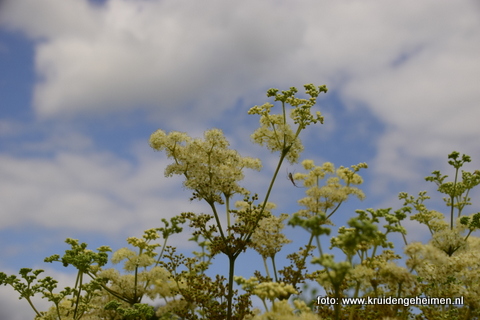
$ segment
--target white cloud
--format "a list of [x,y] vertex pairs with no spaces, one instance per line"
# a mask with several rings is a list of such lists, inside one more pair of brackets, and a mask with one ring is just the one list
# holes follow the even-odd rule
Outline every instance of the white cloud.
[[138,156],[138,165],[134,165],[110,153],[98,152],[75,153],[70,151],[59,151],[50,158],[28,157],[1,155],[0,182],[0,195],[2,206],[2,228],[9,228],[26,224],[48,228],[52,230],[77,230],[85,232],[96,232],[108,235],[138,235],[144,229],[161,226],[160,219],[170,217],[185,211],[190,211],[199,208],[197,203],[188,203],[188,193],[172,191],[179,188],[179,181],[174,179],[167,180],[163,178],[163,170],[166,163],[159,154],[146,154]]
[[377,158],[374,167],[382,177],[399,181],[414,181],[414,177],[418,172],[418,159],[444,159],[450,151],[457,150],[469,154],[478,159],[480,155],[475,141],[480,132],[480,127],[476,125],[476,120],[480,115],[478,104],[480,100],[480,92],[474,88],[480,79],[480,60],[477,53],[480,49],[480,21],[478,12],[468,5],[450,7],[442,1],[439,6],[425,7],[429,11],[418,17],[413,24],[405,24],[404,29],[410,39],[401,45],[412,43],[411,49],[399,47],[397,61],[358,75],[347,84],[345,90],[345,97],[347,101],[365,104],[388,128],[379,141]]
[[[34,1],[11,1],[5,10],[8,14],[7,23],[24,30],[33,37],[44,40],[37,44],[36,66],[38,75],[44,80],[37,83],[35,93],[35,107],[39,116],[52,117],[67,114],[110,112],[114,110],[147,107],[156,110],[157,116],[176,121],[181,109],[197,120],[219,117],[218,106],[229,106],[239,97],[257,88],[280,84],[311,82],[321,79],[339,91],[346,101],[362,101],[383,121],[401,132],[392,131],[394,135],[431,131],[426,140],[444,139],[452,131],[462,132],[469,137],[479,132],[473,122],[476,117],[464,117],[463,113],[473,112],[480,95],[474,86],[478,82],[479,16],[473,1],[452,2],[448,1],[406,1],[395,4],[375,1],[343,2],[300,1],[295,3],[267,1],[259,3],[255,1],[230,4],[215,0],[199,3],[179,1],[142,1],[110,0],[103,6],[94,6],[80,0],[70,1],[47,0],[41,4]],[[459,130],[459,121],[469,121]]]
[[[300,33],[304,22],[289,18],[289,13],[283,5],[273,9],[270,5],[252,3],[248,6],[236,4],[232,7],[220,1],[212,1],[208,3],[132,1],[112,0],[103,7],[89,7],[85,1],[74,1],[74,7],[52,0],[41,4],[42,19],[31,19],[39,5],[33,2],[31,6],[12,2],[7,10],[12,13],[7,21],[24,30],[33,37],[47,39],[37,44],[36,65],[38,74],[42,80],[37,84],[35,92],[35,105],[38,115],[49,117],[63,114],[94,113],[110,110],[127,109],[137,105],[160,108],[163,117],[177,111],[178,107],[186,108],[195,115],[202,115],[205,110],[213,105],[221,105],[228,101],[234,101],[236,96],[248,89],[265,84],[255,80],[275,66],[280,59],[288,57],[288,53],[300,45],[300,40],[296,35]],[[195,109],[188,109],[188,105],[196,105]]]
[[346,103],[362,102],[379,118],[394,129],[383,140],[400,136],[430,133],[412,149],[412,155],[419,151],[427,156],[437,156],[444,151],[432,146],[455,135],[451,142],[457,145],[461,134],[463,139],[479,134],[473,117],[463,116],[477,111],[476,105],[480,98],[475,86],[479,72],[479,13],[473,1],[405,1],[394,4],[376,1],[346,2],[300,1],[295,3],[270,1],[249,1],[233,4],[215,0],[199,3],[180,1],[144,1],[110,0],[103,6],[93,6],[82,0],[66,1],[48,0],[40,4],[35,1],[10,1],[6,9],[6,23],[23,30],[36,39],[44,39],[37,44],[36,67],[40,79],[35,88],[35,109],[40,117],[54,117],[67,114],[98,114],[147,106],[156,117],[179,123],[183,121],[185,113],[197,121],[221,117],[220,108],[227,108],[240,97],[265,87],[320,81],[336,89]]

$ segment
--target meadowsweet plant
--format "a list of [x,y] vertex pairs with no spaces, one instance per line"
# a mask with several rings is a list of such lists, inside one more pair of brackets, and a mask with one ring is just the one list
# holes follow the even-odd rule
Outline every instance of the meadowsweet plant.
[[[195,235],[200,234],[211,243],[212,254],[222,253],[228,257],[229,265],[226,318],[232,319],[234,291],[233,287],[235,262],[239,255],[246,250],[261,220],[269,216],[268,199],[279,170],[285,158],[292,163],[297,162],[303,147],[298,134],[309,125],[324,121],[319,111],[312,115],[311,109],[315,104],[319,93],[328,91],[325,86],[304,85],[308,99],[296,97],[297,89],[293,87],[280,93],[278,89],[269,89],[266,95],[281,103],[281,113],[276,114],[272,113],[273,104],[269,103],[251,108],[248,113],[260,115],[260,128],[252,134],[252,141],[265,146],[273,152],[280,152],[279,161],[266,194],[259,204],[253,205],[259,199],[257,194],[250,198],[250,192],[237,184],[244,178],[243,169],[248,168],[257,170],[261,168],[260,160],[241,156],[234,150],[228,148],[229,144],[219,128],[206,131],[203,139],[192,139],[187,134],[178,132],[167,133],[158,129],[150,138],[150,144],[153,149],[166,152],[167,156],[175,161],[164,170],[166,175],[180,174],[185,177],[184,186],[193,191],[192,199],[204,200],[210,206],[213,215],[189,213],[184,216],[190,220],[190,226],[198,230]],[[232,197],[237,194],[245,196],[244,202],[248,204],[245,210],[234,210],[231,206]],[[223,206],[227,221],[227,226],[222,225],[218,206]],[[294,127],[287,120],[286,109],[289,104],[292,108],[290,114]],[[236,222],[232,223],[232,215],[236,217]],[[214,219],[214,224],[209,224],[210,219]]]
[[414,197],[405,193],[400,193],[399,199],[404,200],[404,206],[408,211],[417,212],[410,218],[427,226],[432,238],[427,244],[416,242],[406,245],[405,252],[409,258],[406,262],[411,271],[417,275],[417,289],[426,296],[449,297],[463,297],[463,306],[453,307],[451,305],[435,306],[428,305],[419,307],[427,318],[441,319],[443,315],[451,319],[474,319],[480,317],[480,305],[478,297],[480,293],[480,239],[471,235],[475,231],[480,229],[480,212],[464,215],[465,209],[472,204],[469,195],[470,191],[480,183],[480,171],[471,172],[460,170],[464,164],[471,161],[470,156],[454,151],[448,155],[448,162],[454,169],[453,181],[447,181],[448,175],[442,175],[440,171],[433,171],[431,176],[425,178],[426,181],[433,182],[438,186],[438,191],[447,196],[443,198],[448,210],[449,221],[445,221],[445,216],[440,212],[428,209],[424,202],[430,198],[425,191],[420,192],[418,197]]
[[[333,297],[385,297],[406,298],[410,297],[463,298],[461,305],[431,303],[415,306],[408,304],[393,304],[335,305],[332,311],[331,306],[322,305],[317,307],[317,313],[325,318],[342,319],[413,319],[474,319],[479,317],[478,295],[480,288],[478,284],[480,268],[479,238],[471,235],[479,228],[480,213],[462,215],[466,207],[471,204],[468,194],[478,183],[479,170],[470,173],[462,170],[460,179],[460,169],[464,163],[470,161],[470,157],[454,152],[448,156],[450,165],[454,167],[455,176],[453,182],[446,182],[447,176],[435,171],[425,180],[437,183],[439,192],[448,195],[443,199],[448,208],[450,221],[446,221],[445,214],[428,208],[425,201],[429,199],[425,191],[420,192],[417,198],[402,192],[398,197],[405,202],[401,208],[392,212],[392,208],[378,209],[356,210],[357,216],[350,219],[347,227],[340,227],[336,236],[330,238],[331,248],[340,248],[347,258],[343,262],[333,255],[321,255],[314,258],[312,262],[322,265],[323,269],[318,270],[307,276],[317,281]],[[410,219],[425,225],[431,234],[431,240],[425,244],[418,242],[408,243],[406,230],[401,224],[410,214]],[[392,242],[388,240],[393,233],[399,233],[405,244],[406,266],[400,265],[401,256],[392,251],[394,247]],[[321,229],[318,233],[329,234],[327,230]]]
[[[155,313],[154,307],[141,301],[146,297],[151,298],[163,298],[166,303],[172,298],[172,291],[178,286],[172,282],[171,276],[166,269],[159,266],[159,262],[163,259],[162,255],[166,247],[166,240],[172,235],[182,231],[180,224],[184,222],[180,217],[174,217],[169,221],[162,219],[165,226],[159,228],[146,230],[142,238],[131,237],[126,240],[135,249],[123,248],[116,251],[111,258],[112,263],[124,262],[123,267],[125,274],[121,274],[117,269],[109,268],[104,268],[108,261],[108,252],[113,251],[107,246],[102,246],[95,252],[89,249],[87,244],[70,238],[65,241],[70,247],[63,256],[57,254],[46,258],[45,262],[51,263],[59,262],[65,267],[73,267],[78,271],[74,287],[67,287],[57,292],[58,281],[50,277],[38,278],[45,270],[35,270],[24,268],[19,271],[21,278],[14,275],[9,276],[0,272],[0,284],[9,285],[20,294],[20,298],[25,298],[36,314],[35,319],[41,320],[76,319],[150,319]],[[31,298],[38,294],[52,303],[52,307],[47,311],[38,311]],[[153,243],[161,234],[164,238],[164,243],[160,251],[160,257],[156,251],[160,244]]]
[[[296,319],[300,320],[409,319],[478,319],[480,315],[480,239],[474,235],[480,227],[480,213],[466,212],[471,204],[470,193],[480,182],[480,171],[469,172],[461,170],[464,164],[471,161],[469,156],[454,152],[447,157],[454,170],[454,181],[447,181],[448,176],[435,171],[426,180],[437,185],[447,207],[446,212],[432,210],[427,207],[428,194],[423,190],[417,197],[401,192],[398,197],[404,203],[400,208],[364,209],[351,212],[343,209],[342,204],[353,198],[362,200],[366,197],[360,187],[363,182],[360,172],[368,167],[366,163],[336,167],[330,162],[317,165],[311,158],[301,162],[304,171],[289,176],[295,186],[304,188],[305,196],[297,200],[299,211],[287,213],[268,200],[283,162],[298,163],[304,148],[300,139],[302,131],[309,126],[324,121],[320,112],[312,110],[320,93],[327,93],[327,87],[307,84],[302,98],[294,87],[284,91],[269,89],[266,95],[274,101],[250,108],[248,113],[259,117],[259,127],[251,136],[252,141],[279,155],[267,190],[250,190],[243,186],[244,170],[262,170],[260,159],[243,156],[233,150],[220,129],[206,130],[202,138],[194,138],[183,132],[156,130],[148,141],[154,150],[162,152],[172,161],[165,169],[165,176],[183,175],[183,187],[191,192],[190,200],[205,201],[210,209],[208,213],[183,212],[168,220],[162,219],[163,227],[152,226],[140,237],[127,237],[127,246],[113,252],[109,246],[103,246],[94,251],[76,239],[67,239],[68,248],[63,255],[54,255],[44,260],[49,263],[57,263],[77,270],[75,285],[61,289],[52,277],[41,277],[43,270],[21,269],[18,276],[0,272],[0,284],[11,286],[33,309],[38,320],[88,319],[136,319],[247,320]],[[382,299],[386,298],[407,299],[412,297],[463,298],[460,302],[443,304],[377,303],[343,304],[341,298]],[[264,268],[246,276],[237,276],[236,261],[247,249],[256,252]],[[171,236],[182,232],[185,224],[192,230],[190,240],[197,246],[190,256],[167,244]],[[405,221],[408,217],[424,226],[432,237],[427,243],[409,242]],[[300,243],[295,251],[286,254],[285,246],[292,242],[283,232],[288,226],[306,234],[306,243]],[[221,254],[229,261],[225,273],[215,274],[211,269]],[[52,303],[48,311],[39,311],[34,303],[33,296],[40,296]],[[342,214],[346,219],[346,225],[334,226],[331,217]],[[394,237],[405,245],[403,257],[394,246]],[[331,303],[320,303],[322,296],[316,296],[316,292],[322,292]],[[263,310],[254,307],[253,301],[262,301]],[[305,299],[305,290],[312,288],[313,296]],[[106,267],[109,260],[116,267]]]
[[459,182],[459,170],[464,164],[471,161],[470,156],[464,154],[460,157],[460,152],[455,151],[448,155],[449,160],[448,163],[455,168],[455,172],[454,181],[448,182],[444,182],[448,175],[441,175],[440,171],[433,171],[431,176],[425,178],[425,180],[436,183],[438,187],[438,191],[446,195],[443,199],[448,207],[450,208],[450,229],[454,229],[454,212],[457,211],[457,217],[460,217],[465,206],[471,205],[469,195],[470,190],[479,184],[480,184],[480,172],[477,170],[473,173],[462,170],[461,174],[462,180]]
[[[320,236],[325,235],[329,235],[331,231],[330,225],[332,225],[330,219],[335,212],[337,212],[343,202],[347,200],[350,195],[354,195],[363,200],[364,196],[362,191],[354,186],[364,182],[357,172],[363,168],[367,168],[367,164],[363,163],[348,168],[342,167],[335,169],[332,163],[325,163],[321,166],[316,166],[312,160],[304,160],[301,165],[309,172],[305,174],[299,173],[295,174],[294,179],[303,181],[304,186],[308,188],[306,192],[306,197],[299,200],[298,203],[306,209],[301,209],[293,215],[288,224],[294,226],[300,226],[310,233],[309,240],[296,264],[298,267],[297,272],[289,279],[294,286],[305,281],[306,259],[314,248],[313,241],[314,239],[319,255],[312,260],[312,263],[317,263],[325,267],[325,271],[329,282],[334,285],[335,297],[339,297],[339,286],[350,267],[349,263],[340,262],[340,263],[335,262],[332,255],[324,254],[320,241]],[[339,308],[337,307],[337,313],[339,313]]]

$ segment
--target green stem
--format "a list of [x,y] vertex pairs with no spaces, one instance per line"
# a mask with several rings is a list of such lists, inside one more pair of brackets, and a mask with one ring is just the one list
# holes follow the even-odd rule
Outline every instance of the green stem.
[[228,248],[227,244],[228,246],[227,240],[223,231],[223,230],[219,217],[218,213],[214,204],[213,201],[207,201],[207,202],[210,206],[214,214],[214,215],[216,222],[218,228],[223,241],[227,248]]
[[158,266],[158,264],[159,264],[164,252],[168,238],[168,235],[167,238],[164,239],[164,243],[163,243],[161,251],[157,260],[154,266]]
[[81,271],[79,271],[77,275],[77,279],[75,287],[78,285],[78,291],[74,313],[73,317],[75,320],[77,312],[79,303],[80,303],[80,298],[82,285],[83,277],[83,272]]
[[[372,260],[375,256],[378,246],[379,245],[374,245],[371,256],[371,258]],[[388,233],[387,231],[385,234],[385,237]]]
[[467,241],[468,238],[473,231],[474,230],[470,230],[468,234],[466,236],[464,240],[465,241]]
[[341,306],[340,301],[340,285],[336,283],[332,277],[328,268],[328,267],[325,266],[325,270],[327,275],[331,282],[334,290],[334,297],[336,298],[337,302],[334,306],[335,318],[335,320],[339,320],[340,318],[340,310]]
[[[130,299],[123,297],[122,295],[103,284],[99,284],[102,288],[113,296],[125,302],[130,304],[134,304],[136,302],[134,302]],[[91,279],[95,280],[96,278],[96,276],[88,272],[86,273]]]
[[[271,181],[266,194],[260,211],[255,221],[254,226],[255,226],[247,235],[241,246],[244,247],[246,246],[253,234],[259,222],[263,217],[264,212],[271,192],[273,188],[274,183],[279,172],[282,164],[285,158],[293,144],[293,140],[287,148],[286,134],[284,134],[283,144],[283,148],[281,153],[280,158]],[[227,320],[231,319],[232,312],[231,307],[232,307],[233,291],[233,276],[235,259],[238,257],[243,250],[243,248],[240,249],[232,255],[228,254],[229,260],[229,270],[228,301]],[[283,113],[284,125],[286,125],[286,117],[285,104],[282,100],[282,107]],[[297,138],[301,130],[300,125],[297,129],[294,140]],[[215,217],[217,221],[218,225],[220,225],[217,215],[215,210]],[[224,238],[222,230],[220,229],[222,233],[222,238]],[[214,207],[211,205],[213,210]],[[272,128],[275,130],[275,127]],[[308,246],[307,251],[308,253]]]
[[226,194],[225,196],[226,210],[227,220],[227,224],[228,236],[232,235],[231,234],[231,230],[230,229],[231,225],[230,208],[230,196],[229,198]]
[[[282,164],[291,146],[283,149],[278,163],[271,181],[259,214],[254,223],[255,227],[247,234],[247,236],[243,242],[243,247],[248,243],[254,232],[259,222],[262,218],[271,192],[273,188],[274,183],[279,172]],[[234,264],[236,259],[240,254],[244,250],[239,248],[236,253],[232,255],[228,255],[229,259],[229,274],[228,295],[228,299],[227,320],[230,320],[232,315],[233,286],[233,282]],[[218,216],[215,210],[215,218],[217,219],[217,223],[219,224]],[[222,239],[223,237],[225,240],[222,230],[220,229],[222,233]],[[211,205],[213,210],[215,208]]]
[[261,299],[266,311],[269,312],[270,311],[266,303],[265,299]]
[[271,278],[270,275],[269,269],[268,268],[267,261],[266,257],[264,257],[262,256],[263,261],[267,276],[267,277]]
[[29,297],[25,297],[25,298],[31,307],[37,315],[39,318],[41,315],[35,307],[32,302],[30,298]]
[[229,261],[229,280],[228,284],[227,311],[227,320],[231,320],[232,318],[232,311],[233,293],[233,289],[234,269],[236,257],[235,255],[228,255]]
[[354,298],[358,297],[358,296],[360,289],[361,284],[358,280],[355,287],[354,296]]
[[[401,234],[404,241],[406,247],[408,245],[406,237],[404,233],[402,231]],[[401,225],[400,220],[398,223],[401,228]]]
[[398,284],[397,297],[401,297],[401,293],[403,284],[403,282],[401,282]]
[[452,231],[453,229],[454,211],[454,201],[456,189],[457,184],[458,174],[459,168],[456,168],[455,174],[454,185],[452,193],[450,197],[451,199],[451,223],[450,225]]
[[273,269],[275,280],[277,282],[278,282],[277,271],[275,261],[275,256],[273,256],[271,257]]
[[339,208],[343,202],[343,201],[344,200],[340,201],[333,211],[326,217],[326,219],[330,218]]
[[[55,304],[56,311],[58,318],[58,319],[62,319],[60,312],[59,304],[57,301]],[[67,315],[68,317],[68,313],[69,313],[68,311]]]
[[[322,256],[323,254],[323,253],[320,242],[319,237],[320,236],[316,236],[316,241],[319,252],[319,256]],[[312,240],[313,236],[313,234],[311,237]]]
[[461,213],[466,204],[466,202],[468,198],[469,192],[472,189],[468,188],[470,189],[467,189],[464,197],[462,198],[465,199],[461,202],[463,202],[462,205],[459,206],[458,215],[459,218],[461,215]]

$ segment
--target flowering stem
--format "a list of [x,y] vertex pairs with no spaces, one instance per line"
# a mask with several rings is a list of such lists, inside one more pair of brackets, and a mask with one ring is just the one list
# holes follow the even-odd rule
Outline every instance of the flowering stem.
[[35,307],[31,299],[29,298],[31,297],[25,297],[25,298],[31,307],[37,315],[38,316],[40,317],[41,315]]
[[453,229],[454,211],[454,205],[455,191],[457,184],[458,175],[459,167],[456,167],[454,183],[453,190],[451,196],[451,220],[450,227],[452,231]]
[[[137,299],[137,292],[138,276],[138,263],[135,267],[134,278],[134,301],[138,300]],[[140,250],[140,252],[139,257],[142,253],[142,250]]]
[[239,255],[233,255],[229,254],[228,256],[229,260],[229,274],[228,291],[227,304],[228,302],[227,309],[227,320],[230,320],[232,317],[232,311],[233,293],[234,269],[236,257]]
[[278,282],[277,271],[276,269],[275,258],[273,255],[271,258],[272,262],[273,270],[275,278],[275,281]]
[[[75,319],[77,312],[78,306],[80,302],[80,296],[82,288],[83,272],[81,271],[79,271],[77,275],[76,284],[76,288],[78,285],[78,293],[76,302],[74,312],[73,318]],[[72,303],[73,305],[73,300]]]
[[[319,238],[319,236],[316,236],[316,241],[319,252],[319,256],[322,256],[323,254],[321,244]],[[310,244],[311,246],[311,242],[313,238],[313,233],[310,238],[309,246]]]
[[[405,244],[406,247],[408,244],[408,243],[405,235],[402,231],[401,234]],[[398,225],[401,226],[401,222],[399,220]]]
[[267,276],[268,277],[270,278],[270,274],[269,269],[267,263],[267,258],[263,256],[262,257],[263,261]]
[[[325,218],[328,219],[336,212],[343,202],[343,201],[344,200],[340,201],[333,211]],[[349,185],[350,184],[347,184],[347,188]]]
[[[288,149],[287,151],[283,151],[280,158],[273,176],[268,189],[262,206],[261,213],[263,213],[265,208],[275,181],[282,164],[285,157],[288,152],[289,148]],[[261,214],[258,219],[257,217],[257,223],[261,218]]]
[[[245,239],[245,243],[248,243],[256,228],[259,222],[263,217],[263,213],[265,209],[266,205],[275,181],[282,164],[282,163],[291,147],[288,147],[282,151],[280,158],[273,176],[268,189],[259,214],[255,222],[255,228],[252,229]],[[237,256],[240,254],[241,250],[239,250]]]
[[265,299],[261,299],[262,302],[264,306],[266,311],[269,312],[270,311],[266,303]]
[[214,214],[215,219],[221,236],[224,243],[227,244],[227,240],[223,231],[223,229],[219,218],[218,213],[215,206],[213,201],[206,201],[210,206]]
[[[286,134],[284,134],[283,141],[283,148],[281,153],[280,158],[273,176],[266,194],[265,197],[260,213],[259,217],[257,219],[256,223],[257,225],[260,219],[261,221],[262,216],[272,189],[277,176],[283,162],[283,161],[290,150],[292,146],[293,142],[287,147],[286,144],[287,143],[286,138]],[[282,106],[284,125],[286,124],[286,117],[285,104],[283,100],[282,102]],[[301,130],[299,126],[296,133],[295,138],[297,138]],[[246,239],[249,240],[251,235],[253,234],[253,230]]]
[[164,242],[162,246],[162,248],[156,262],[154,266],[158,266],[158,265],[160,262],[163,256],[163,255],[166,245],[168,237],[168,235],[164,240]]
[[232,235],[231,234],[231,230],[230,229],[231,225],[230,212],[230,196],[229,198],[226,194],[225,196],[226,211],[227,219],[227,224],[228,236]]

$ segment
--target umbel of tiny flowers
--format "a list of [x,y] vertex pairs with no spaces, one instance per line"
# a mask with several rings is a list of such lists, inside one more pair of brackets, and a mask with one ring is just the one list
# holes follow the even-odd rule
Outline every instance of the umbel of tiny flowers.
[[[248,114],[257,114],[261,116],[260,121],[261,126],[251,136],[253,141],[261,145],[265,145],[271,152],[280,151],[282,157],[286,157],[292,163],[298,162],[300,152],[304,149],[299,138],[299,133],[310,124],[319,122],[323,124],[323,117],[319,111],[312,115],[311,108],[315,105],[318,95],[322,92],[327,92],[328,90],[325,85],[316,87],[312,84],[308,84],[304,86],[309,99],[303,99],[294,97],[298,90],[294,87],[280,93],[278,89],[270,89],[266,92],[268,97],[274,97],[274,101],[280,101],[282,105],[282,112],[279,114],[271,114],[271,109],[275,106],[269,102],[261,106],[254,106],[249,110]],[[296,126],[295,130],[287,120],[286,111],[286,104],[293,107],[290,113],[290,117]]]
[[266,312],[262,314],[258,314],[253,317],[245,318],[245,320],[273,320],[271,319],[280,320],[320,320],[324,319],[316,314],[309,308],[305,302],[297,299],[293,301],[293,308],[288,300],[281,300],[273,302],[271,310]]
[[[430,305],[418,306],[422,313],[430,315],[432,319],[478,319],[480,316],[480,301],[478,297],[480,293],[480,287],[478,284],[480,280],[480,239],[477,237],[472,237],[468,239],[468,244],[461,249],[456,251],[450,256],[441,248],[440,248],[432,242],[425,244],[418,242],[414,242],[410,244],[405,248],[405,252],[408,257],[406,264],[417,275],[417,287],[419,291],[416,295],[420,294],[431,297],[463,297],[463,306],[438,306]],[[448,228],[445,232],[452,232]]]
[[[365,195],[360,189],[352,186],[362,184],[363,180],[357,172],[361,169],[368,167],[366,163],[361,163],[350,168],[346,168],[342,166],[335,170],[333,163],[327,162],[320,166],[315,166],[313,160],[306,159],[301,163],[309,173],[295,173],[294,180],[303,181],[303,185],[308,188],[306,192],[307,197],[300,199],[297,203],[306,208],[297,212],[298,215],[305,217],[316,215],[321,216],[327,224],[329,218],[336,212],[341,204],[351,195],[355,195],[360,199],[364,199]],[[324,185],[320,183],[326,176],[336,173],[336,176],[329,177]]]
[[252,277],[248,279],[241,277],[234,277],[237,284],[241,285],[244,290],[254,295],[255,295],[261,299],[267,311],[269,310],[265,300],[270,300],[272,304],[277,299],[284,298],[292,294],[296,294],[298,293],[292,285],[281,282],[260,282],[256,277]]
[[290,216],[287,214],[282,214],[278,217],[271,215],[260,220],[256,229],[252,237],[251,247],[262,256],[266,272],[268,277],[271,278],[268,266],[267,265],[267,259],[270,258],[272,263],[274,278],[276,282],[278,279],[275,261],[275,256],[282,248],[286,244],[291,243],[291,240],[287,239],[282,232],[284,226],[283,221],[287,219]]
[[157,151],[165,150],[168,157],[175,161],[165,169],[165,176],[171,176],[175,174],[185,175],[184,187],[194,191],[194,198],[202,199],[211,204],[218,203],[222,204],[233,195],[238,193],[244,195],[250,193],[245,189],[239,186],[238,182],[244,178],[243,169],[248,168],[258,170],[262,167],[260,160],[248,157],[241,157],[236,150],[229,149],[229,144],[220,129],[211,129],[204,132],[204,139],[192,139],[187,134],[175,131],[167,134],[162,130],[158,130],[150,136],[150,146]]

